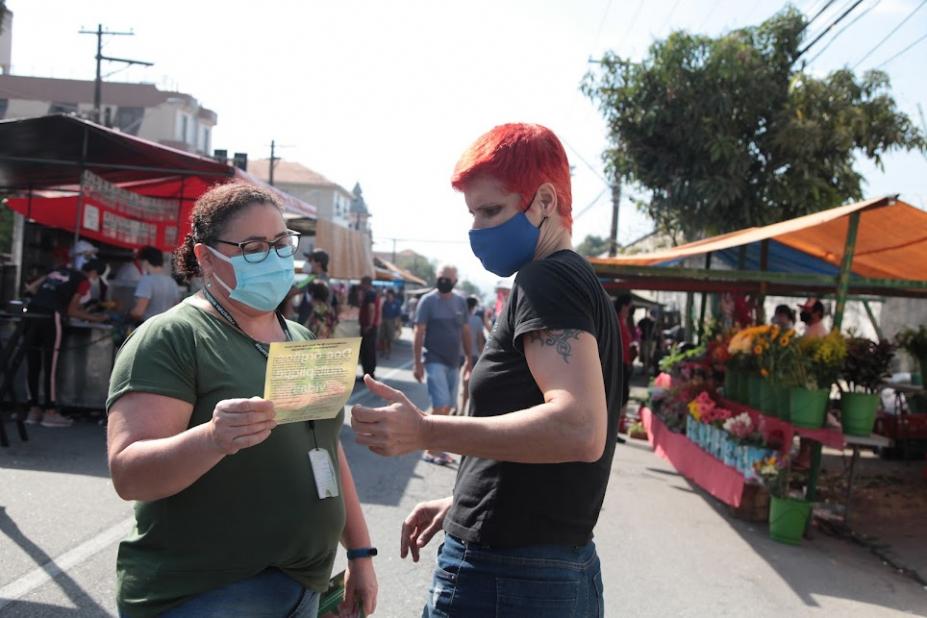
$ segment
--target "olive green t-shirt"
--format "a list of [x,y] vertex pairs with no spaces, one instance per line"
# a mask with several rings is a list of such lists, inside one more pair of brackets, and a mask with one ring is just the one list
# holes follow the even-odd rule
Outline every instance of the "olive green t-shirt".
[[[311,424],[303,422],[278,425],[265,442],[226,457],[188,488],[168,498],[135,504],[136,527],[120,546],[117,560],[119,609],[127,616],[152,616],[180,604],[194,595],[255,575],[269,567],[276,567],[314,591],[326,590],[345,517],[342,497],[319,500],[307,452],[316,447]],[[111,377],[107,411],[127,392],[148,392],[184,401],[194,405],[189,427],[208,422],[218,401],[264,395],[266,359],[255,347],[252,339],[216,317],[186,302],[145,322],[121,347]],[[342,412],[335,419],[314,422],[315,440],[332,456],[340,488],[337,460],[338,437],[344,419]],[[294,341],[313,338],[303,326],[287,323]],[[135,409],[134,414],[147,414],[145,409]]]

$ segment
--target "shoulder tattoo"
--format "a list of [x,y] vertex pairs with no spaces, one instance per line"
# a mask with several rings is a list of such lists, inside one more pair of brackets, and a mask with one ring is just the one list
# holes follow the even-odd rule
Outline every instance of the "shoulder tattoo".
[[568,364],[572,355],[572,340],[578,340],[581,331],[578,329],[565,329],[561,330],[545,330],[533,331],[527,334],[530,342],[540,342],[541,346],[553,346],[567,364]]

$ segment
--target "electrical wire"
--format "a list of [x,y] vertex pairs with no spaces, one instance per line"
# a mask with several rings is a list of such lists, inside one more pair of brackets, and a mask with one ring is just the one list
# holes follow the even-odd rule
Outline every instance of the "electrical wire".
[[927,3],[927,0],[924,0],[914,9],[894,28],[859,60],[850,68],[855,69],[885,43],[889,39],[912,17]]
[[926,33],[920,37],[900,51],[883,62],[875,67],[876,70],[886,65],[905,53],[909,50],[925,40],[927,40],[927,33]]
[[607,188],[605,188],[586,206],[576,214],[572,217],[574,221],[578,219],[582,216],[598,203],[601,198],[606,194]]
[[561,136],[561,140],[576,156],[581,162],[585,164],[588,169],[608,186],[612,184],[596,169],[568,142]]
[[809,27],[826,11],[833,5],[836,0],[827,0],[823,7],[807,22],[801,32],[803,32]]
[[669,12],[661,29],[661,32],[665,31],[669,25],[674,14],[681,0],[676,0]]
[[633,14],[625,33],[624,34],[623,39],[627,39],[633,30],[633,28],[640,14],[644,4],[644,0],[640,0]]
[[608,0],[597,30],[596,34],[593,40],[593,44],[592,49],[594,53],[600,38],[607,18],[612,4],[612,0]]
[[851,27],[867,14],[880,4],[882,0],[877,0],[864,10],[835,34],[827,43],[808,63],[812,63],[826,51],[836,39],[840,37],[843,33]]
[[864,1],[862,0],[855,0],[855,2],[838,17],[834,20],[808,44],[802,49],[801,49],[796,57],[796,59],[800,57],[826,35],[830,30],[844,19]]
[[706,14],[704,18],[698,28],[699,31],[703,31],[705,27],[709,22],[711,17],[718,7],[721,0],[716,0],[709,11]]

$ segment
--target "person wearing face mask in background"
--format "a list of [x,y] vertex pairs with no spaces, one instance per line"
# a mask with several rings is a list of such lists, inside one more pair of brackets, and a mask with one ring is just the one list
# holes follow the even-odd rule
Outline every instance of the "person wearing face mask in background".
[[771,323],[777,326],[784,331],[791,330],[795,328],[795,313],[788,305],[780,304],[775,308]]
[[374,375],[377,363],[377,352],[376,347],[379,321],[378,300],[376,293],[373,288],[371,276],[364,276],[361,280],[359,291],[359,322],[361,334],[360,362],[364,374]]
[[824,315],[825,311],[823,303],[819,300],[814,298],[808,298],[804,304],[798,306],[800,310],[800,320],[806,325],[802,336],[812,338],[825,337],[829,332],[824,323]]
[[[26,292],[33,295],[26,309],[24,340],[27,351],[28,380],[30,403],[30,409],[25,422],[54,428],[71,426],[73,420],[60,414],[56,408],[56,389],[59,355],[62,339],[64,318],[75,318],[93,322],[105,321],[105,316],[88,311],[84,306],[89,302],[94,279],[98,280],[105,267],[100,260],[91,259],[83,262],[80,270],[64,266],[56,268],[26,287]],[[43,403],[39,406],[39,374],[44,376],[42,387]]]
[[[456,267],[451,265],[443,265],[438,270],[435,290],[430,291],[421,298],[416,308],[413,352],[414,364],[414,376],[419,383],[426,379],[433,415],[448,415],[457,402],[460,367],[464,365],[464,379],[468,381],[472,366],[471,334],[468,322],[469,312],[465,298],[454,291],[458,275]],[[454,461],[446,452],[435,449],[426,451],[424,457],[426,461],[440,465],[449,465]]]
[[445,533],[423,616],[534,618],[538,616],[603,616],[604,604],[600,565],[592,538],[611,472],[622,394],[621,345],[615,309],[587,260],[572,250],[570,165],[561,143],[549,129],[535,124],[508,124],[491,129],[463,153],[452,175],[451,185],[462,192],[473,222],[469,235],[472,249],[486,269],[503,278],[517,272],[512,289],[471,377],[469,416],[424,415],[403,393],[368,378],[368,388],[389,403],[383,407],[353,406],[352,423],[359,443],[382,455],[398,455],[424,448],[463,454],[452,497],[420,503],[405,520],[401,534],[400,554],[418,560],[420,551],[442,527]]
[[[377,587],[370,539],[348,464],[339,440],[344,414],[331,419],[275,425],[273,403],[262,398],[270,342],[311,340],[309,331],[274,312],[294,282],[294,254],[300,237],[285,227],[281,206],[273,194],[250,185],[233,183],[214,187],[198,199],[192,214],[191,229],[175,256],[177,272],[188,278],[201,275],[207,287],[173,308],[144,322],[121,347],[113,367],[108,400],[108,461],[115,490],[123,499],[136,501],[137,528],[120,545],[117,558],[119,615],[130,617],[254,616],[316,618],[320,593],[327,590],[339,539],[349,552],[343,616],[360,605],[368,616],[375,610]],[[316,478],[326,478],[337,490],[333,498],[316,485]],[[330,464],[319,463],[315,450]]]

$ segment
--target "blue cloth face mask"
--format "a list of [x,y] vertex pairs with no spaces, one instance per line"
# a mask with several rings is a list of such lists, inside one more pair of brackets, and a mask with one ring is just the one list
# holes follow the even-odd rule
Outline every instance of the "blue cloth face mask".
[[256,263],[247,262],[242,255],[229,258],[211,247],[208,247],[216,257],[232,264],[236,279],[236,285],[233,289],[214,273],[213,277],[228,291],[231,299],[260,311],[270,311],[275,310],[289,292],[295,279],[294,256],[280,257],[273,249],[263,261]]
[[469,235],[471,249],[487,270],[501,277],[508,277],[517,271],[534,257],[540,233],[540,226],[536,227],[532,224],[524,212],[520,212],[502,224],[488,228],[470,230]]

